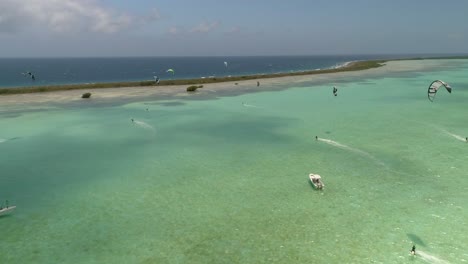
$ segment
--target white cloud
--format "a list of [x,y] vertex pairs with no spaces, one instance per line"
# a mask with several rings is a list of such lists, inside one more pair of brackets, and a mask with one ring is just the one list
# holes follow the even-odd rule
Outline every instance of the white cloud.
[[145,21],[149,22],[153,22],[158,20],[161,19],[161,15],[158,9],[154,8],[154,10],[153,8],[145,18]]
[[242,30],[238,27],[236,26],[231,28],[225,33],[228,33],[233,34],[242,32],[240,31]]
[[180,33],[180,29],[174,26],[173,26],[169,28],[167,32],[168,33],[172,35],[176,35]]
[[216,21],[214,22],[209,23],[203,22],[201,23],[192,29],[190,32],[195,33],[207,33],[216,29],[220,24],[220,23]]
[[0,0],[0,32],[15,32],[27,29],[34,26],[40,26],[44,31],[63,32],[68,32],[87,31],[101,33],[114,33],[129,27],[133,23],[134,18],[128,14],[120,13],[108,8],[102,6],[95,0]]

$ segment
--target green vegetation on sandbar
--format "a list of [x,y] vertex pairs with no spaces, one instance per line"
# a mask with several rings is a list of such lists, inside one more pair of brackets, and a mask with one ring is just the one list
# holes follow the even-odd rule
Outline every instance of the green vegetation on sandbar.
[[380,67],[383,66],[386,60],[372,60],[370,61],[360,61],[352,62],[345,66],[340,68],[317,70],[294,72],[270,74],[262,74],[243,76],[219,77],[208,78],[190,79],[166,80],[161,80],[158,85],[153,81],[123,82],[102,83],[82,84],[60,85],[42,86],[7,88],[0,88],[0,95],[35,93],[84,89],[110,88],[133,87],[145,87],[152,86],[157,89],[157,86],[183,85],[193,85],[226,82],[231,82],[269,78],[306,75],[321,74],[350,71],[356,71]]
[[193,92],[197,90],[199,88],[203,88],[203,85],[192,85],[186,88],[187,92]]

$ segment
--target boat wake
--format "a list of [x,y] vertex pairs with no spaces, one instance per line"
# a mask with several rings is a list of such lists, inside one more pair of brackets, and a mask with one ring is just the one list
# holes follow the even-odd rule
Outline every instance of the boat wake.
[[253,105],[247,104],[243,102],[242,104],[244,107],[257,108],[261,108],[261,107]]
[[461,141],[465,142],[466,140],[467,139],[459,135],[454,134],[442,129],[442,131],[446,133],[446,134],[451,136]]
[[319,138],[317,140],[342,149],[355,153],[370,159],[379,164],[386,167],[386,165],[382,162],[370,154],[366,152],[359,149],[353,148],[335,141],[329,139]]
[[148,124],[142,121],[136,120],[134,118],[133,123],[142,128],[149,130],[155,131],[155,128]]
[[450,264],[450,262],[448,262],[430,254],[422,251],[417,251],[416,256],[419,256],[422,260],[428,262],[426,263],[441,264]]
[[0,138],[0,143],[3,143],[9,141],[20,139],[20,137],[15,137],[7,139]]
[[440,127],[434,125],[426,124],[427,125],[432,127],[458,140],[465,142],[466,140],[466,138],[462,136],[452,133]]

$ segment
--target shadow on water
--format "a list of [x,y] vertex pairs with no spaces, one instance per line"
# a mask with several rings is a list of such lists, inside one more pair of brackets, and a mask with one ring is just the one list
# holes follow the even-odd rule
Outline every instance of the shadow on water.
[[408,238],[414,243],[418,245],[425,246],[426,246],[426,245],[420,237],[416,235],[411,233],[407,233]]

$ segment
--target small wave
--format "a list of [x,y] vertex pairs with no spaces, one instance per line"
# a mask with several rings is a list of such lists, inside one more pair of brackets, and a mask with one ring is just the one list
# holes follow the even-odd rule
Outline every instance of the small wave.
[[0,143],[3,143],[7,141],[7,139],[1,139],[0,137]]

